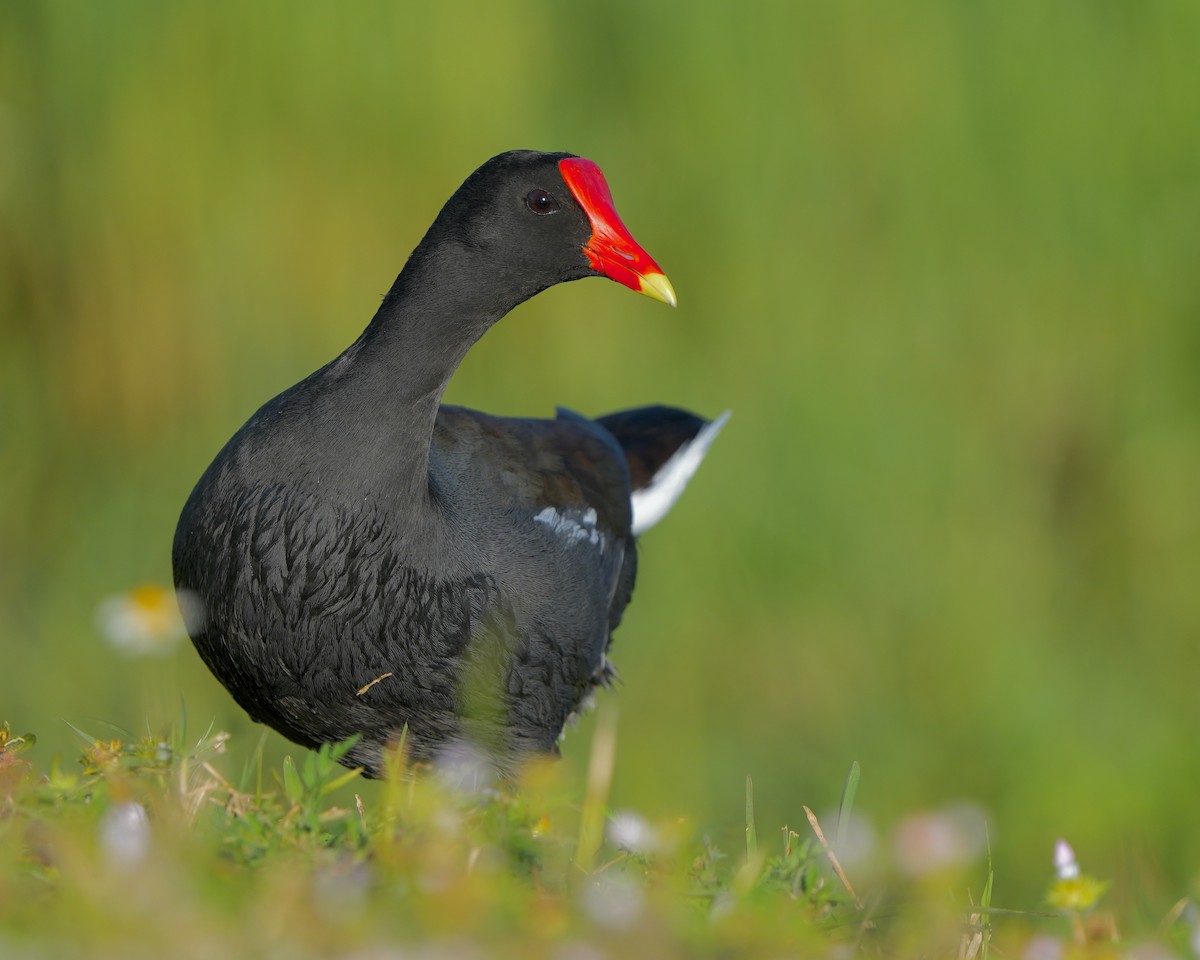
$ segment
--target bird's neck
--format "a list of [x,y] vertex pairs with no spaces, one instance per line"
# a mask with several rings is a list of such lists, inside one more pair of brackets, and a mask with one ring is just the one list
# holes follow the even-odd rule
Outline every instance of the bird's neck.
[[462,251],[436,250],[426,253],[420,246],[401,272],[357,344],[355,362],[367,372],[360,375],[377,382],[396,406],[416,402],[433,392],[435,404],[467,352],[518,300],[499,295],[497,279],[489,276],[489,265]]
[[436,417],[446,386],[467,352],[495,322],[525,297],[509,292],[496,266],[458,246],[430,244],[428,236],[412,255],[362,336],[327,370],[356,406],[356,454],[368,453],[385,468],[375,475],[385,479],[388,491],[410,502],[430,495],[429,456]]

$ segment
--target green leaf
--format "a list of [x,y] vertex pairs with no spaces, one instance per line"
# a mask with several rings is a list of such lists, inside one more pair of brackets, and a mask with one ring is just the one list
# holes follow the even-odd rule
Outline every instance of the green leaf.
[[322,753],[327,755],[333,762],[338,763],[348,754],[350,750],[360,742],[362,738],[361,734],[355,734],[350,737],[342,741],[323,745],[321,749]]
[[839,853],[843,850],[848,830],[851,813],[860,778],[860,766],[857,761],[853,761],[845,782],[840,804],[834,844],[834,850]]
[[304,787],[292,757],[289,755],[284,758],[283,765],[283,776],[285,792],[290,803],[299,805],[304,795]]
[[332,780],[325,783],[320,790],[320,796],[326,796],[339,788],[345,784],[350,782],[361,774],[363,768],[357,767],[345,772],[341,775]]
[[97,739],[70,723],[70,721],[64,720],[63,722],[75,733],[89,745],[94,745]]

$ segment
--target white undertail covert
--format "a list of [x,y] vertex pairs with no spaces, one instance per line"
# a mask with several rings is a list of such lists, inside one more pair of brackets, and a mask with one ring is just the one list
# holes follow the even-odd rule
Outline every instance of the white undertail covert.
[[633,512],[632,531],[636,537],[659,522],[677,501],[705,457],[711,445],[730,417],[732,411],[725,411],[699,431],[693,439],[679,448],[654,475],[646,486],[633,492],[631,499]]

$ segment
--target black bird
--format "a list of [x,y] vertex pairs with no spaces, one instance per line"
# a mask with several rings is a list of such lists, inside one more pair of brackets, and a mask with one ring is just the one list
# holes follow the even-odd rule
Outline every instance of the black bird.
[[594,162],[568,154],[512,151],[488,160],[453,194],[410,257],[365,332],[337,358],[262,406],[221,450],[187,499],[175,533],[172,563],[189,633],[203,660],[252,718],[309,747],[361,735],[345,761],[378,776],[386,748],[407,724],[406,745],[413,759],[426,760],[462,740],[475,744],[504,772],[532,753],[555,753],[563,727],[593,689],[613,678],[606,652],[634,587],[637,535],[661,517],[679,495],[722,425],[673,408],[651,407],[590,419],[561,409],[554,420],[500,418],[440,403],[449,379],[471,346],[514,306],[557,283],[601,274],[674,306],[671,284],[617,217],[606,181]]

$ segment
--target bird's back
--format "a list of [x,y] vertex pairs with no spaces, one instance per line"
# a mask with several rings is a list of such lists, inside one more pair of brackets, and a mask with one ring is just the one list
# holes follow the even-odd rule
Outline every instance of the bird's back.
[[301,471],[289,462],[276,473],[262,457],[247,457],[242,446],[256,435],[253,426],[234,438],[199,483],[181,517],[174,550],[177,584],[199,596],[205,622],[188,624],[204,660],[250,715],[308,746],[361,733],[357,761],[377,770],[382,747],[407,723],[409,745],[419,758],[462,736],[481,741],[498,757],[552,750],[564,723],[593,685],[609,676],[604,652],[632,589],[636,558],[631,537],[627,470],[618,446],[602,428],[573,422],[502,419],[447,406],[439,412],[430,453],[428,503],[412,504],[331,480],[328,467]]

